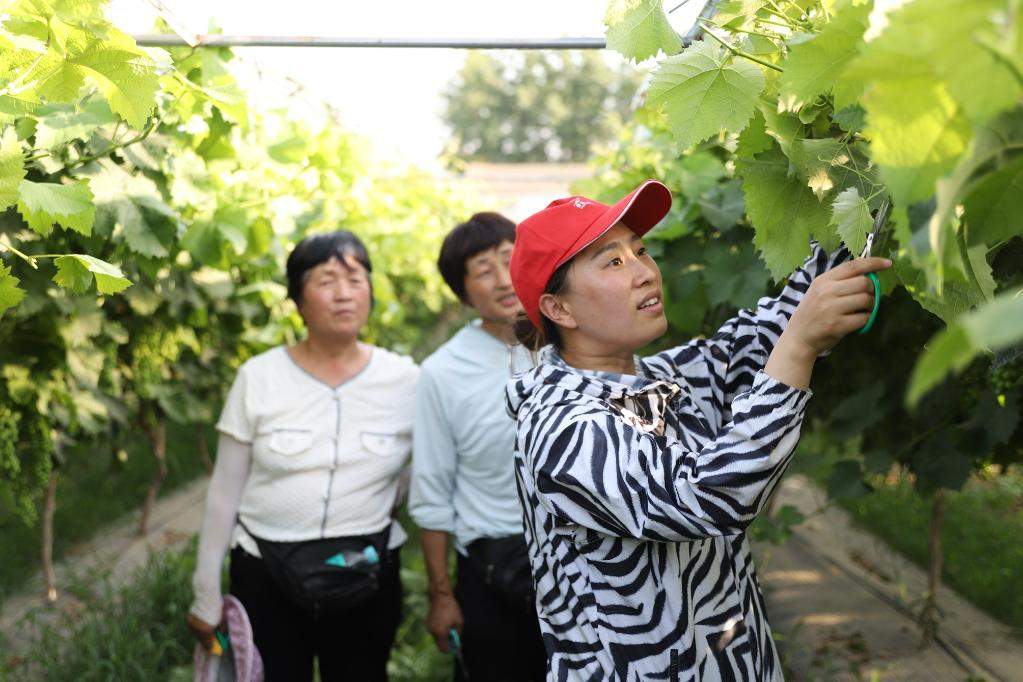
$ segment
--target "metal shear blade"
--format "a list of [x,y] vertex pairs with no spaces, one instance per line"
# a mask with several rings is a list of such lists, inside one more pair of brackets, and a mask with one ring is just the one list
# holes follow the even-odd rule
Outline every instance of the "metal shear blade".
[[867,234],[866,243],[860,255],[861,258],[866,258],[871,256],[873,247],[886,221],[890,203],[886,198],[881,204],[876,213],[871,231]]

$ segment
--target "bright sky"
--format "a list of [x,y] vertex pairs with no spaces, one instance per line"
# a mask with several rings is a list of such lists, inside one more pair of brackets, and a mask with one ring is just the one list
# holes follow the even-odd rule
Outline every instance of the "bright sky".
[[[205,33],[211,22],[230,35],[317,35],[339,37],[512,38],[602,37],[605,2],[601,0],[361,0],[288,0],[284,2],[266,2],[259,0],[164,0],[179,22],[193,32]],[[319,48],[238,48],[237,53],[265,73],[265,85],[256,96],[256,106],[279,107],[288,104],[285,76],[304,84],[312,96],[334,103],[349,128],[369,138],[379,151],[395,154],[421,165],[430,165],[449,137],[440,119],[442,104],[440,93],[461,65],[465,51],[447,49]],[[147,0],[112,0],[107,15],[122,29],[134,34],[150,32],[157,14]],[[685,33],[704,2],[693,0],[670,16],[678,32]],[[616,55],[607,51],[609,61],[618,64]],[[681,0],[666,0],[667,7],[674,7]]]

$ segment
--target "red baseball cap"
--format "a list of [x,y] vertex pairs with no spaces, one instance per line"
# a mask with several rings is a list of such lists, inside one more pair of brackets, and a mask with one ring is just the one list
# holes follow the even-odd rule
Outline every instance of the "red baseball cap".
[[541,325],[539,302],[553,273],[562,265],[599,238],[620,221],[641,237],[659,223],[669,211],[672,203],[671,193],[665,185],[655,180],[647,180],[614,205],[610,206],[585,197],[575,196],[555,200],[544,209],[519,223],[516,230],[516,239],[510,265],[510,274],[515,291],[529,318],[538,329]]

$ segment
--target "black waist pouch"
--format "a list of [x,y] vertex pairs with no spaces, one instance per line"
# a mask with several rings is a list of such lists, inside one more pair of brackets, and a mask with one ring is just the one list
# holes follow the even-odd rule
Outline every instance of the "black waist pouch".
[[522,534],[495,538],[482,538],[473,542],[467,546],[468,558],[483,575],[484,582],[510,602],[521,604],[531,610],[535,608],[535,591],[527,545]]
[[295,542],[284,542],[265,540],[253,534],[239,521],[241,525],[257,544],[263,560],[276,585],[287,595],[290,600],[311,616],[331,614],[364,604],[379,592],[381,565],[390,560],[387,545],[390,533],[390,525],[376,534]]

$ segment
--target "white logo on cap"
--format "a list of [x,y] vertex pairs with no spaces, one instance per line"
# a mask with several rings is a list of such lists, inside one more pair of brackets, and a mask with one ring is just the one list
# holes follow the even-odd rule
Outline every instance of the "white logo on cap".
[[583,209],[592,202],[584,201],[580,199],[574,199],[573,205],[578,209]]

